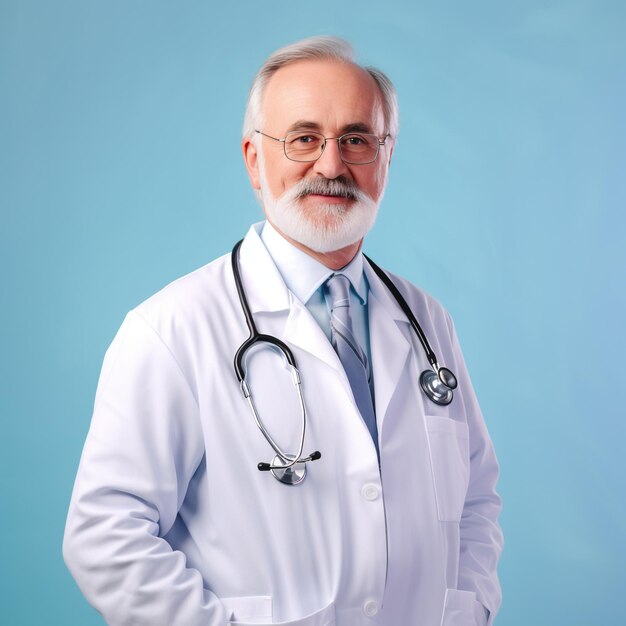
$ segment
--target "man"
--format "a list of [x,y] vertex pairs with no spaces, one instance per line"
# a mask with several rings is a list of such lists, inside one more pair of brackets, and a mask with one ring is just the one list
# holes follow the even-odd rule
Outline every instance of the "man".
[[[129,313],[105,358],[91,424],[70,507],[64,545],[65,560],[85,595],[111,625],[214,626],[230,624],[475,626],[492,623],[501,601],[496,569],[503,539],[496,521],[501,504],[495,491],[497,464],[449,316],[437,302],[399,277],[392,278],[422,327],[440,363],[454,371],[458,380],[451,402],[434,402],[422,392],[419,373],[430,368],[423,348],[400,305],[360,252],[364,235],[372,225],[383,194],[397,130],[397,107],[393,87],[383,73],[355,65],[350,47],[340,39],[319,36],[277,51],[262,67],[251,89],[242,147],[249,176],[268,220],[249,229],[234,265],[229,254],[170,285]],[[291,351],[299,373],[295,390],[290,372],[272,346],[260,344],[239,359],[245,385],[241,386],[232,361],[249,332],[235,284],[236,270],[257,332],[278,338]]]

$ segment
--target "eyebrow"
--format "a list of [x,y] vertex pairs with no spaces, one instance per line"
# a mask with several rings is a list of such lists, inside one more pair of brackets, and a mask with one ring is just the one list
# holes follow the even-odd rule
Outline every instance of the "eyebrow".
[[[286,131],[287,133],[298,130],[309,130],[319,132],[321,132],[321,127],[318,123],[306,120],[298,120],[289,126]],[[339,134],[341,135],[353,132],[372,133],[370,126],[362,122],[358,122],[345,125],[340,129]]]
[[354,123],[346,125],[341,129],[342,134],[351,132],[355,132],[372,133],[370,126],[366,124],[361,122],[356,122],[358,123]]

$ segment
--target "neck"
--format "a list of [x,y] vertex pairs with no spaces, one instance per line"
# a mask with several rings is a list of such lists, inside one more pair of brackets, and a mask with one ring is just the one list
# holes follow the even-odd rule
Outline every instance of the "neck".
[[354,243],[335,251],[327,252],[319,252],[312,249],[289,237],[274,225],[272,225],[279,234],[293,245],[330,269],[334,270],[338,270],[344,267],[350,263],[361,249],[362,239]]

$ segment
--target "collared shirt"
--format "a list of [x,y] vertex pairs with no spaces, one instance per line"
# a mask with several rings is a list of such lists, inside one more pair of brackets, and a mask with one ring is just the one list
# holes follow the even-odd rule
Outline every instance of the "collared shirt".
[[303,251],[294,246],[275,230],[270,223],[266,221],[261,232],[261,238],[289,290],[304,304],[330,340],[330,311],[323,292],[323,285],[330,276],[336,273],[345,275],[350,281],[350,309],[355,336],[365,351],[368,359],[371,364],[367,303],[369,287],[363,269],[363,255],[359,252],[349,264],[337,271],[330,269]]

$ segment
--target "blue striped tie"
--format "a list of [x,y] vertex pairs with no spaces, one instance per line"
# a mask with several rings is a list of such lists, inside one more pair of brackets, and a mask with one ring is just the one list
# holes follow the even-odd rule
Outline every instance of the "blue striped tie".
[[371,435],[378,455],[378,435],[375,414],[369,382],[371,374],[367,357],[354,336],[350,312],[350,280],[343,274],[334,274],[326,281],[324,293],[331,312],[330,320],[331,332],[331,342],[341,361],[351,386],[355,401],[363,419]]

